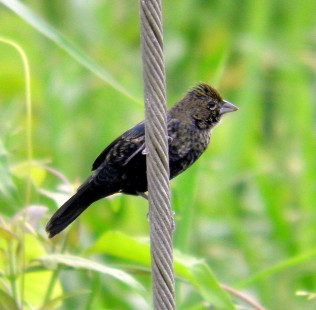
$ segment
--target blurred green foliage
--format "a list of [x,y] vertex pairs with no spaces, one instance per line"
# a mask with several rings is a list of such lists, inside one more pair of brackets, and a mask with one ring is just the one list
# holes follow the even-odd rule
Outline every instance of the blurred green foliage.
[[[238,106],[240,110],[226,118],[214,131],[209,149],[195,165],[172,182],[172,207],[175,212],[176,230],[174,238],[174,249],[191,256],[204,259],[219,281],[253,296],[268,309],[315,309],[316,208],[316,2],[312,0],[295,1],[249,0],[235,1],[175,0],[163,2],[168,102],[169,107],[197,81],[207,82],[219,88],[224,97]],[[0,254],[0,298],[15,308],[15,300],[2,290],[8,264],[21,249],[17,244],[25,245],[24,261],[28,268],[43,268],[51,280],[37,280],[46,285],[46,296],[40,296],[35,302],[31,295],[27,302],[38,308],[46,302],[47,309],[146,309],[151,298],[139,292],[138,284],[124,284],[93,269],[93,262],[133,273],[134,280],[149,291],[150,279],[146,263],[133,260],[124,243],[115,251],[100,245],[100,241],[113,230],[131,236],[148,238],[147,205],[142,198],[119,195],[96,203],[64,234],[52,241],[45,240],[44,223],[71,190],[89,175],[90,165],[101,150],[121,133],[143,119],[141,62],[139,44],[138,1],[92,1],[28,0],[23,3],[54,28],[109,75],[129,96],[109,85],[67,53],[64,46],[57,45],[4,6],[0,5],[0,36],[14,41],[22,47],[30,61],[32,87],[34,160],[31,179],[33,184],[30,204],[48,207],[49,211],[34,228],[21,235],[21,228],[15,228],[13,216],[25,206],[26,185],[26,117],[23,68],[18,53],[10,46],[0,42],[0,205]],[[208,303],[217,299],[208,299],[198,290],[177,279],[177,303],[179,309],[209,309]],[[91,269],[62,260],[59,255],[71,254],[89,260]],[[32,265],[32,258],[49,255],[62,265],[56,269],[42,262]],[[215,284],[210,286],[222,300]],[[93,291],[89,293],[72,294],[83,290]],[[189,270],[189,258],[184,259]],[[67,295],[58,299],[62,291]],[[141,252],[143,247],[134,245]]]

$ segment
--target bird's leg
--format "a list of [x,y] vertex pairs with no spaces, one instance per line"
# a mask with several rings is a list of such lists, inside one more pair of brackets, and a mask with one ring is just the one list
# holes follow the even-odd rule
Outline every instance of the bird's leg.
[[146,147],[142,150],[142,154],[141,152],[142,155],[147,155],[149,153]]
[[[172,220],[171,227],[172,233],[174,233],[176,229],[175,221],[173,215],[174,217],[175,213],[174,211],[171,211],[171,222]],[[137,196],[138,194],[141,198],[142,197],[148,201],[148,195],[147,195],[143,192],[137,192]],[[150,221],[150,212],[148,212],[146,216],[147,220]]]
[[171,221],[172,221],[171,225],[171,229],[172,233],[174,233],[176,229],[176,226],[174,218],[175,212],[173,211],[171,211]]
[[148,195],[143,192],[136,192],[137,194],[138,195],[143,198],[147,200],[148,200]]
[[[142,197],[148,201],[148,195],[147,195],[143,192],[137,192],[137,196],[138,194],[141,198]],[[147,220],[149,223],[150,219],[150,216],[149,211],[146,215]]]

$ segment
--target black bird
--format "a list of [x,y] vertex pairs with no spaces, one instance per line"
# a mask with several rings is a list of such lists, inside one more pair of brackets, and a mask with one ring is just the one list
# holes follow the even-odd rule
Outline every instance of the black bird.
[[[96,159],[92,167],[93,174],[78,188],[76,194],[60,207],[47,223],[46,230],[51,238],[63,230],[81,214],[91,203],[118,192],[133,195],[143,195],[147,190],[145,138],[144,122],[141,122],[113,141]],[[236,111],[237,107],[222,98],[216,90],[207,84],[201,82],[194,87],[167,112],[167,122],[169,142],[169,152],[170,180],[185,170],[195,162],[205,150],[210,140],[211,131],[225,113]]]

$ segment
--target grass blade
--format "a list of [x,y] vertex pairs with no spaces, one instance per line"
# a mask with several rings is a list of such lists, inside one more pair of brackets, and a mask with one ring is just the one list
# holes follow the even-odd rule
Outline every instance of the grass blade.
[[34,13],[26,6],[17,0],[1,0],[2,3],[8,8],[15,13],[30,25],[56,44],[70,55],[77,61],[82,65],[95,74],[112,87],[135,102],[140,104],[140,100],[135,98],[121,85],[107,72],[99,66],[92,60],[82,52],[76,47],[53,27]]
[[[220,286],[208,265],[202,260],[197,259],[193,257],[182,255],[179,253],[175,253],[174,260],[175,272],[176,276],[180,277],[188,281],[206,301],[212,304],[216,309],[227,310],[234,310],[235,308],[228,296]],[[144,243],[134,238],[128,236],[120,232],[110,231],[104,233],[87,252],[88,254],[97,253],[103,253],[136,262],[148,267],[150,266],[150,252],[148,243]]]
[[144,293],[144,287],[130,275],[123,271],[100,264],[91,260],[83,258],[77,256],[58,254],[52,254],[39,258],[38,260],[48,267],[56,264],[60,264],[65,266],[72,267],[78,269],[83,269],[109,275],[126,284],[136,289],[140,292]]
[[303,254],[298,255],[285,260],[273,266],[255,274],[249,278],[241,282],[238,286],[241,288],[243,288],[260,280],[267,278],[267,277],[283,270],[297,265],[305,262],[313,258],[315,258],[316,254],[316,250],[313,250],[313,251]]

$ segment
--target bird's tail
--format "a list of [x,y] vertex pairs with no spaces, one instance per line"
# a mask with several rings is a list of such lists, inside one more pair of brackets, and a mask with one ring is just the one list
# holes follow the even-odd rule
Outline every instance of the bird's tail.
[[101,198],[100,196],[99,196],[88,187],[82,186],[84,187],[80,187],[76,194],[63,204],[55,213],[49,221],[46,226],[46,230],[48,233],[50,238],[54,237],[55,235],[59,233],[63,230],[79,216],[85,209],[89,207],[92,203]]

